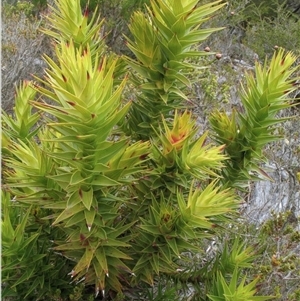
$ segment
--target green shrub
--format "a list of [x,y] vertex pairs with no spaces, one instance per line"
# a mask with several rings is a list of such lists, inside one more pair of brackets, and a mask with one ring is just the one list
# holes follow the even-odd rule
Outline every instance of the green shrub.
[[[14,116],[3,112],[2,141],[4,190],[2,224],[4,242],[3,247],[3,268],[4,296],[22,300],[81,300],[92,299],[89,291],[92,287],[96,296],[113,300],[123,300],[131,290],[138,295],[145,290],[151,300],[174,299],[174,290],[163,291],[161,282],[178,290],[185,289],[187,283],[194,285],[194,300],[242,300],[267,300],[271,297],[254,296],[257,280],[241,278],[241,270],[250,269],[254,251],[236,239],[229,246],[225,245],[215,258],[205,261],[204,242],[224,235],[229,224],[234,222],[240,202],[237,193],[250,180],[258,177],[254,172],[265,175],[258,165],[263,158],[262,149],[265,144],[280,138],[272,135],[271,127],[284,120],[276,119],[276,112],[289,106],[288,94],[295,90],[295,55],[280,49],[274,54],[270,63],[263,66],[257,63],[254,75],[249,74],[242,96],[245,113],[227,115],[219,110],[211,115],[211,129],[200,129],[192,113],[186,108],[187,94],[193,72],[206,67],[190,63],[191,58],[207,56],[211,53],[198,51],[195,47],[219,29],[200,27],[206,20],[224,5],[219,1],[199,6],[196,0],[175,1],[171,0],[156,0],[146,9],[147,13],[135,12],[131,17],[129,27],[131,36],[126,38],[128,47],[136,57],[120,57],[107,51],[100,32],[102,23],[95,17],[90,20],[86,11],[82,12],[79,1],[58,1],[48,19],[53,29],[43,31],[54,39],[56,58],[44,57],[48,65],[45,78],[22,84],[17,92]],[[123,99],[125,87],[130,83],[137,92],[134,101]],[[192,256],[202,256],[202,265],[195,269]],[[158,288],[152,294],[148,287]],[[50,105],[43,98],[53,100]]]
[[257,27],[253,24],[246,32],[245,39],[245,43],[253,49],[259,56],[261,58],[265,57],[266,55],[270,56],[275,46],[276,47],[282,47],[288,50],[293,50],[297,54],[299,54],[300,44],[300,19],[294,19],[289,17],[287,12],[283,11],[273,20],[262,20]]
[[33,6],[31,3],[24,1],[17,1],[14,6],[6,3],[3,4],[3,13],[7,15],[11,15],[23,13],[28,17],[32,17],[33,15]]
[[231,28],[232,32],[239,31],[240,39],[239,41],[258,54],[259,58],[263,60],[266,56],[271,57],[275,46],[294,51],[295,51],[298,56],[299,43],[300,39],[299,35],[300,23],[299,14],[292,13],[295,9],[294,4],[286,1],[277,0],[267,1],[257,1],[231,0],[228,4],[224,22],[226,27]]

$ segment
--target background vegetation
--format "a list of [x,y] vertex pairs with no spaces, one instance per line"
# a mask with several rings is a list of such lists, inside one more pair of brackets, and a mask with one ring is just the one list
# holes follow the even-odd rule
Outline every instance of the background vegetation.
[[[214,241],[205,241],[208,257],[215,258],[220,254],[228,254],[230,249],[234,244],[234,238],[239,237],[243,244],[257,246],[257,256],[251,269],[247,270],[249,280],[259,273],[262,277],[258,289],[261,295],[277,295],[277,300],[298,300],[300,295],[297,285],[300,279],[299,238],[299,183],[296,176],[299,171],[299,122],[296,117],[285,123],[285,128],[278,128],[274,131],[286,136],[286,140],[269,145],[264,151],[270,159],[267,166],[275,180],[275,186],[287,183],[288,189],[288,199],[278,198],[275,204],[257,195],[257,183],[250,182],[245,191],[241,194],[246,202],[241,209],[242,216],[239,223],[233,225],[221,239],[216,237]],[[267,1],[245,5],[246,1],[237,1],[233,0],[216,16],[207,23],[207,27],[226,26],[225,30],[215,34],[203,44],[199,44],[200,51],[208,46],[214,51],[222,53],[222,59],[216,60],[214,56],[192,61],[197,64],[210,65],[211,69],[199,73],[190,90],[189,98],[199,122],[205,129],[209,123],[208,114],[215,108],[229,110],[233,107],[240,110],[240,101],[238,92],[240,83],[244,81],[244,71],[252,71],[254,60],[263,61],[265,56],[272,56],[275,45],[299,53],[300,46],[298,8],[295,3],[284,3],[280,1]],[[3,4],[2,49],[3,56],[2,67],[2,101],[5,111],[11,111],[13,104],[14,84],[25,78],[30,79],[30,73],[42,76],[45,66],[40,56],[45,53],[53,57],[53,48],[47,37],[39,31],[40,26],[48,26],[43,16],[48,12],[44,1],[19,2]],[[106,20],[104,32],[108,34],[108,46],[110,50],[130,55],[124,42],[123,33],[130,36],[126,25],[130,19],[131,11],[143,5],[145,1],[123,1],[121,5],[116,1],[90,1],[90,11],[94,11],[96,4],[100,4],[99,11],[101,16],[105,16]],[[93,293],[86,292],[80,285],[74,290],[64,277],[70,268],[69,263],[62,256],[60,259],[47,257],[47,262],[41,261],[38,267],[42,275],[51,265],[51,260],[62,260],[58,264],[61,268],[48,276],[62,280],[60,284],[68,293],[63,298],[64,292],[58,290],[45,298],[53,300],[93,300]],[[126,292],[128,300],[176,300],[180,289],[186,293],[189,288],[178,287],[175,291],[175,283],[161,277],[153,288],[140,287],[136,290]],[[39,250],[30,249],[23,251],[28,255],[28,262],[24,262],[24,268],[37,259],[36,254],[51,247],[45,243]],[[281,117],[300,115],[297,106],[285,111]],[[47,237],[47,232],[42,233],[37,222],[32,220],[31,231]],[[10,217],[12,221],[19,220],[24,213],[21,208]],[[195,265],[199,270],[204,264],[195,254]],[[262,215],[261,207],[268,207],[268,211],[263,211],[264,219],[250,217]],[[3,201],[9,203],[9,196],[4,194]],[[275,193],[271,186],[265,186],[271,193]],[[30,277],[30,269],[23,278]],[[276,199],[279,194],[274,194],[270,199]],[[293,96],[296,103],[297,90]],[[131,94],[131,88],[124,93]],[[87,4],[82,1],[82,8]],[[36,281],[43,281],[38,276]],[[4,217],[9,213],[3,211]],[[272,169],[272,163],[277,167]]]

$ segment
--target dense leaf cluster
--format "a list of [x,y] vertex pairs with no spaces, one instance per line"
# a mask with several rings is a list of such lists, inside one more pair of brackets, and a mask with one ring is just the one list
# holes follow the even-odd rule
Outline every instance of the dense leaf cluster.
[[[234,222],[240,202],[237,192],[250,179],[255,179],[262,159],[262,146],[278,138],[271,135],[271,127],[282,121],[276,118],[276,113],[289,106],[288,95],[295,90],[294,63],[297,57],[281,49],[276,51],[270,63],[256,65],[255,76],[249,74],[242,95],[245,112],[228,115],[218,111],[211,115],[211,128],[204,131],[197,124],[192,112],[186,106],[187,90],[191,85],[191,75],[203,66],[194,66],[189,59],[210,54],[193,47],[219,29],[201,27],[203,23],[224,5],[219,1],[199,6],[198,0],[152,0],[145,13],[137,12],[131,16],[129,27],[132,36],[126,38],[128,47],[135,57],[118,56],[107,51],[101,31],[102,21],[82,10],[78,0],[57,0],[48,19],[52,27],[44,32],[53,38],[56,58],[45,57],[48,66],[45,78],[21,84],[17,92],[13,116],[3,112],[2,145],[4,171],[2,199],[3,277],[4,296],[13,297],[17,300],[48,299],[61,294],[58,298],[80,300],[79,286],[87,293],[93,286],[95,298],[125,299],[125,292],[143,287],[155,287],[157,281],[163,277],[183,288],[188,282],[194,285],[194,300],[266,300],[272,297],[255,296],[255,287],[260,278],[249,280],[241,275],[243,269],[252,267],[253,248],[245,246],[238,239],[211,258],[204,251],[205,241],[224,235],[228,226]],[[135,101],[125,99],[124,88],[130,85],[136,92]],[[192,267],[195,254],[202,257],[199,267]]]

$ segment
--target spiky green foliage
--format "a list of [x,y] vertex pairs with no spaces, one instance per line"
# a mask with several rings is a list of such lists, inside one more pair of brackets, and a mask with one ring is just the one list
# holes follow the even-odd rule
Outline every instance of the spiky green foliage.
[[[53,245],[53,240],[62,235],[59,230],[51,228],[49,222],[43,219],[45,213],[38,207],[32,205],[27,207],[19,206],[16,200],[8,193],[2,191],[1,200],[2,211],[1,224],[2,260],[2,297],[5,298],[9,297],[18,300],[29,300],[31,296],[35,296],[38,290],[40,296],[47,296],[51,298],[57,288],[69,289],[71,291],[72,287],[64,276],[70,267],[67,259],[50,250]],[[53,285],[53,279],[55,279],[55,285]]]
[[189,189],[191,179],[196,178],[203,181],[209,175],[213,177],[217,176],[216,171],[221,169],[226,158],[223,154],[223,146],[216,147],[205,143],[208,133],[204,133],[201,137],[197,137],[197,133],[199,129],[190,113],[186,111],[179,115],[176,110],[172,126],[168,125],[166,119],[162,116],[162,126],[154,130],[157,136],[157,141],[153,141],[154,148],[151,162],[159,173],[164,175],[158,180],[155,180],[157,186],[160,180],[161,185],[174,193],[176,191],[176,187],[181,186],[182,188]]
[[253,178],[259,174],[266,177],[266,173],[259,168],[259,163],[264,159],[262,151],[265,144],[283,137],[273,133],[274,125],[286,120],[282,118],[276,118],[276,114],[281,110],[290,106],[289,98],[289,94],[296,90],[295,82],[297,78],[292,76],[298,68],[295,64],[297,58],[291,53],[280,49],[274,53],[269,65],[266,60],[264,67],[257,62],[255,68],[255,76],[250,74],[246,77],[247,83],[241,94],[241,99],[243,106],[244,112],[234,112],[229,116],[223,112],[217,112],[213,114],[210,119],[211,124],[216,134],[215,139],[218,143],[226,145],[225,151],[231,160],[226,161],[227,167],[223,173],[225,180],[230,182],[230,185],[240,186],[247,179]]
[[103,52],[104,46],[104,41],[100,31],[104,20],[100,21],[100,16],[97,17],[97,9],[90,21],[87,7],[82,15],[82,9],[79,1],[60,1],[54,0],[54,6],[50,8],[52,12],[47,18],[50,23],[52,28],[49,30],[44,30],[45,33],[58,41],[62,40],[66,42],[72,40],[76,48],[81,47],[84,49],[89,45],[92,57],[96,53]]
[[[7,138],[11,136],[15,139],[20,139],[24,142],[27,138],[31,139],[30,138],[35,135],[38,129],[32,130],[34,125],[35,125],[40,117],[38,113],[36,112],[32,114],[32,106],[28,103],[35,98],[36,92],[33,88],[28,82],[24,81],[22,85],[16,89],[15,106],[15,117],[13,121],[8,114],[4,110],[2,113],[2,121],[8,126],[4,131],[3,136]],[[3,142],[6,144],[9,142]],[[7,134],[4,132],[7,131]]]
[[275,298],[272,296],[255,296],[256,292],[256,285],[260,278],[258,277],[248,284],[246,284],[246,277],[245,275],[239,284],[238,281],[238,271],[236,268],[229,283],[227,283],[225,279],[221,273],[218,274],[216,281],[214,285],[214,289],[213,294],[208,294],[208,298],[213,301],[260,301],[269,300]]
[[151,1],[146,14],[139,12],[133,13],[129,27],[130,31],[133,37],[132,39],[127,38],[127,44],[129,48],[135,55],[136,59],[127,58],[127,62],[134,70],[133,82],[138,88],[140,92],[138,96],[138,100],[134,102],[130,112],[130,117],[127,125],[129,132],[138,134],[141,137],[147,137],[151,131],[151,125],[157,124],[160,119],[162,114],[167,117],[172,109],[181,108],[183,107],[182,99],[188,99],[184,91],[187,87],[191,87],[191,83],[186,75],[194,69],[203,68],[186,62],[191,57],[208,55],[208,53],[194,50],[192,46],[208,38],[208,36],[221,28],[201,28],[201,26],[207,18],[224,5],[217,1],[201,6],[197,7],[198,1],[174,1],[168,0],[164,1]]
[[[147,16],[137,12],[132,19],[131,28],[134,38],[127,43],[138,59],[125,58],[129,66],[125,68],[115,55],[105,54],[96,34],[101,25],[89,26],[79,8],[79,1],[57,1],[57,8],[49,18],[54,30],[47,33],[55,38],[55,59],[44,57],[48,65],[45,78],[22,86],[19,91],[14,116],[4,115],[3,136],[5,189],[9,191],[15,202],[6,199],[3,226],[6,232],[4,249],[5,259],[4,277],[11,294],[23,298],[27,279],[35,277],[46,268],[45,261],[54,264],[46,284],[35,280],[26,293],[26,298],[47,298],[46,290],[50,287],[57,287],[56,282],[61,273],[54,273],[57,264],[62,264],[68,269],[62,278],[71,281],[71,286],[81,282],[88,287],[93,286],[96,296],[101,292],[104,298],[144,283],[153,286],[156,279],[162,275],[184,281],[189,278],[180,272],[184,261],[186,270],[190,271],[193,264],[189,252],[203,253],[201,241],[222,233],[227,221],[231,222],[239,203],[231,179],[242,174],[245,170],[232,168],[245,149],[236,147],[236,153],[231,152],[224,126],[230,123],[230,119],[220,113],[218,123],[211,118],[220,146],[206,142],[211,134],[207,131],[199,135],[200,130],[190,112],[178,110],[186,101],[182,90],[190,84],[183,72],[190,72],[195,67],[183,61],[189,57],[202,54],[191,48],[216,30],[199,28],[206,18],[222,6],[219,1],[203,6],[197,6],[197,1],[152,0]],[[275,112],[287,106],[280,96],[290,81],[292,59],[290,54],[286,54],[279,71],[284,77],[277,77],[277,55],[271,63],[271,73],[257,66],[257,81],[248,76],[248,90],[243,100],[247,109],[245,115],[239,115],[242,125],[239,129],[256,148],[245,148],[257,164],[263,144],[270,141],[268,126],[277,123]],[[247,267],[253,256],[248,249],[235,242],[230,253],[224,248],[223,256],[218,257],[216,264],[208,265],[196,272],[206,286],[204,296],[216,278],[226,289],[219,272],[232,274],[232,283],[236,284],[240,269]],[[122,99],[129,76],[140,90],[135,105]],[[20,266],[22,271],[37,252],[35,263],[17,282],[11,270]],[[10,217],[15,206],[23,220],[19,227],[17,218]],[[242,295],[249,287],[242,285],[238,288]],[[70,290],[64,281],[58,289]],[[39,111],[39,115],[30,111],[30,105]],[[36,91],[42,99],[32,100]],[[37,116],[43,117],[37,128]],[[128,69],[129,75],[119,78]],[[274,105],[265,104],[272,98]],[[16,236],[17,246],[10,237]],[[22,247],[30,246],[33,253]],[[231,129],[236,134],[235,122]],[[44,248],[38,248],[43,240]],[[70,19],[79,21],[73,24]]]
[[[140,158],[149,152],[149,142],[139,142],[129,145],[129,140],[121,137],[114,129],[117,123],[123,118],[127,111],[130,103],[122,107],[120,98],[126,78],[117,89],[113,92],[113,75],[115,64],[107,66],[105,57],[101,63],[96,56],[94,65],[88,47],[83,56],[81,48],[77,50],[72,43],[66,45],[62,42],[58,47],[57,55],[60,66],[48,59],[49,65],[47,84],[54,90],[39,89],[47,96],[57,102],[57,106],[43,103],[33,102],[36,107],[55,117],[55,121],[48,120],[49,135],[42,138],[53,146],[51,150],[46,148],[42,150],[51,158],[55,168],[48,169],[45,176],[58,188],[60,194],[41,204],[42,207],[55,210],[51,216],[52,226],[64,227],[67,237],[67,241],[57,241],[58,246],[54,249],[64,252],[65,256],[73,259],[76,263],[70,274],[76,281],[84,277],[87,284],[95,284],[97,295],[99,290],[104,291],[106,282],[116,290],[121,291],[121,285],[118,279],[120,272],[116,267],[121,267],[130,273],[130,269],[123,263],[122,259],[131,259],[122,250],[129,246],[130,235],[120,238],[135,222],[124,224],[125,220],[119,218],[119,213],[122,202],[122,195],[118,196],[116,192],[118,186],[120,190],[123,184],[134,180],[133,175],[142,170],[143,162]],[[72,74],[69,70],[74,70],[76,65],[77,74]]]

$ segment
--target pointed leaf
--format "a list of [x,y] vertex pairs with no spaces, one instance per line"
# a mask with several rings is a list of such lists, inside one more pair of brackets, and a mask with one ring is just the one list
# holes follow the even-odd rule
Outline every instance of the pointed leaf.
[[95,253],[96,258],[105,274],[108,276],[109,276],[108,264],[107,263],[105,248],[101,247],[97,249]]
[[89,209],[91,210],[84,210],[84,214],[86,222],[86,224],[88,228],[89,232],[90,231],[93,225],[96,213],[96,210],[93,208]]
[[82,256],[74,268],[72,272],[72,275],[76,275],[82,271],[88,272],[86,271],[89,269],[91,262],[94,257],[94,250],[89,246],[87,247],[86,247],[84,255]]
[[80,188],[79,189],[79,196],[81,201],[87,210],[90,210],[93,199],[94,193],[92,188],[87,191],[85,191]]
[[60,214],[59,215],[56,219],[52,224],[53,226],[67,219],[68,219],[81,211],[83,211],[85,207],[84,208],[83,204],[79,203],[72,207],[68,207]]

